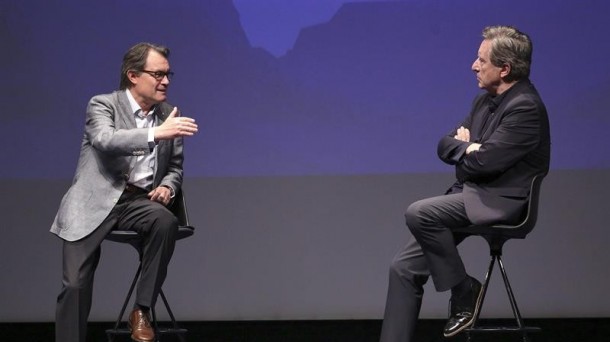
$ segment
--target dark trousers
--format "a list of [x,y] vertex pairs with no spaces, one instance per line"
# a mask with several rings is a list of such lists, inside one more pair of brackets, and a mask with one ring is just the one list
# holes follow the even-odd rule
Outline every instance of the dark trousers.
[[388,292],[380,341],[385,342],[408,342],[412,341],[421,306],[424,290],[423,286],[431,275],[437,291],[447,291],[464,279],[467,275],[456,245],[465,237],[454,234],[451,229],[471,225],[465,210],[462,193],[434,197],[418,201],[410,205],[405,214],[407,226],[413,235],[402,250],[395,257],[390,265]]
[[85,342],[87,322],[91,307],[94,275],[101,255],[101,243],[110,231],[117,228],[137,231],[142,238],[142,272],[137,286],[136,305],[153,307],[166,275],[169,262],[173,253],[178,222],[174,215],[164,205],[149,200],[144,191],[130,192],[125,191],[116,205],[101,225],[92,233],[83,239],[73,242],[63,241],[63,266],[62,289],[57,299],[56,316],[56,342]]

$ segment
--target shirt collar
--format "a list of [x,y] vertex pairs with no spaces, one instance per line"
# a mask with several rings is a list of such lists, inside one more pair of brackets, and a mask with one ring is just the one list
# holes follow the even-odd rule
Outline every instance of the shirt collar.
[[507,96],[507,94],[515,90],[512,89],[518,88],[525,87],[531,84],[531,82],[528,77],[523,79],[519,80],[508,89],[501,94],[500,95],[492,96],[490,95],[488,98],[488,103],[490,111],[493,112],[497,109],[502,102]]
[[514,88],[514,85],[508,89],[501,94],[499,95],[493,95],[495,96],[490,95],[488,98],[488,104],[490,112],[494,112],[499,106],[508,93]]
[[148,115],[143,115],[143,113],[141,108],[129,90],[130,89],[126,89],[125,91],[131,108],[133,114],[141,118],[145,118],[150,115],[154,113],[156,106],[153,106],[151,109],[147,114]]

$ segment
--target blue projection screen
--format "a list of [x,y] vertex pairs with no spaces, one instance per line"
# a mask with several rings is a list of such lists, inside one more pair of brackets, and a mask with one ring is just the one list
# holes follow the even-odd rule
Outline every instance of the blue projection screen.
[[[480,92],[471,69],[485,25],[511,24],[528,33],[535,44],[531,77],[548,107],[552,137],[552,171],[544,183],[539,226],[529,239],[509,245],[506,252],[517,295],[525,296],[524,314],[540,317],[610,316],[610,303],[605,293],[610,283],[602,274],[610,260],[604,251],[609,242],[604,214],[609,213],[610,153],[606,143],[610,122],[606,103],[610,90],[610,44],[606,23],[610,6],[608,1],[566,1],[555,3],[528,1],[442,1],[253,0],[143,1],[8,0],[0,3],[0,40],[5,49],[0,58],[3,68],[1,87],[0,145],[4,163],[0,171],[4,239],[1,243],[0,321],[51,321],[61,278],[61,242],[47,232],[60,201],[74,174],[83,131],[85,106],[92,96],[118,89],[121,56],[132,44],[148,40],[171,48],[170,64],[176,75],[170,84],[169,99],[186,115],[197,119],[201,133],[185,141],[185,190],[193,222],[198,229],[194,237],[178,244],[165,291],[186,319],[320,319],[381,318],[389,263],[409,235],[402,218],[405,207],[414,200],[442,193],[452,183],[452,169],[436,158],[437,140],[465,118],[473,98]],[[106,244],[97,276],[92,320],[112,320],[127,285],[137,258],[122,246]],[[484,242],[467,240],[461,248],[468,270],[482,278],[487,259]],[[448,297],[428,288],[422,315],[426,317],[444,317]],[[490,296],[490,317],[511,314],[500,288]],[[562,280],[567,274],[591,286],[585,294],[576,285]]]

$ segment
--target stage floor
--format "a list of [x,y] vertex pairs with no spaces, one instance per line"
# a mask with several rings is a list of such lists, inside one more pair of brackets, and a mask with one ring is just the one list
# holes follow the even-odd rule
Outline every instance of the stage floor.
[[[315,320],[313,321],[223,321],[181,322],[180,327],[188,329],[186,340],[192,342],[378,342],[381,320]],[[531,335],[531,342],[610,342],[610,318],[579,318],[577,319],[527,319],[526,324],[540,327],[543,331]],[[49,342],[54,340],[54,327],[52,322],[30,323],[17,323],[1,322],[0,327],[0,342]],[[442,335],[443,320],[420,320],[416,336],[416,342],[462,342],[467,340],[463,335],[446,340]],[[111,328],[113,324],[109,322],[90,322],[87,340],[93,342],[106,341],[105,330]],[[517,335],[482,334],[473,337],[473,342],[498,342],[521,341]],[[179,341],[173,336],[163,335],[161,341],[166,342]],[[115,341],[129,341],[128,336],[119,336]]]

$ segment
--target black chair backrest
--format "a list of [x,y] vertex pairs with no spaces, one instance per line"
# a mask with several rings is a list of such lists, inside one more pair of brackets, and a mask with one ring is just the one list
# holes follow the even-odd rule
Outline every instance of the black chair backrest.
[[186,203],[182,189],[181,191],[180,189],[176,195],[175,194],[174,200],[170,207],[170,209],[177,218],[180,226],[190,226],[190,225]]
[[170,209],[174,214],[177,218],[179,223],[179,228],[176,237],[176,241],[190,236],[194,234],[194,227],[190,225],[186,203],[182,189],[176,195],[173,202],[170,207]]
[[538,212],[540,192],[542,181],[546,175],[536,175],[532,180],[526,212],[523,220],[519,224],[515,225],[493,225],[492,228],[499,229],[507,229],[518,230],[520,235],[524,236],[533,230],[538,218]]

